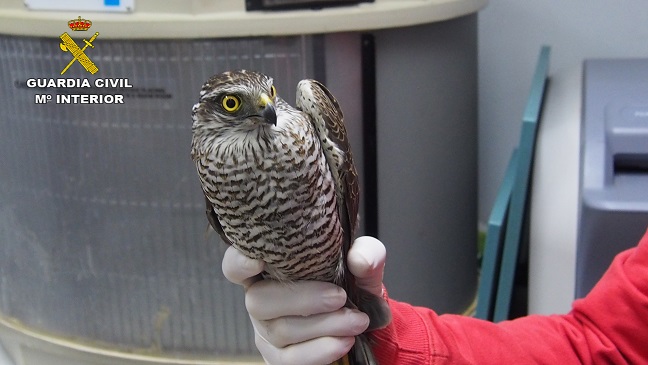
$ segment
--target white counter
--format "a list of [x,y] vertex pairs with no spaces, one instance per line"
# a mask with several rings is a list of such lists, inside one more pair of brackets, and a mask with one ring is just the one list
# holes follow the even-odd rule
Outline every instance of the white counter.
[[[393,28],[437,22],[475,13],[487,4],[487,0],[376,0],[372,3],[322,9],[318,10],[264,11],[246,12],[243,0],[223,0],[208,2],[198,0],[161,2],[154,0],[135,0],[134,10],[128,13],[86,12],[78,14],[110,30],[103,38],[208,38],[325,33]],[[72,15],[77,16],[76,10],[60,11],[35,11],[27,9],[22,0],[0,0],[0,34],[7,34],[57,37],[64,30]]]

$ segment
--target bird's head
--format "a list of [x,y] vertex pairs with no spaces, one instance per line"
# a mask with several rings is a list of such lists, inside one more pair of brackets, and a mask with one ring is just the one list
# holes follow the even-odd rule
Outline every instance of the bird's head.
[[198,128],[212,130],[249,130],[262,127],[267,128],[277,124],[277,115],[275,106],[278,98],[272,78],[256,72],[242,70],[240,71],[229,71],[213,76],[203,85],[198,103],[194,105],[193,110],[194,130]]

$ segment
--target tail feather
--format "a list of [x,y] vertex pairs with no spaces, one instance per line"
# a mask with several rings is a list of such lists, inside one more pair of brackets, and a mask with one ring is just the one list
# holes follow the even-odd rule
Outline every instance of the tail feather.
[[349,356],[352,360],[349,365],[378,365],[371,348],[369,344],[369,340],[366,335],[362,334],[356,337],[356,340],[354,346],[350,352]]
[[347,354],[342,358],[328,365],[350,365],[349,354]]
[[[348,287],[350,294],[347,303],[347,307],[356,308],[368,315],[370,320],[369,326],[367,332],[383,328],[387,326],[392,320],[392,316],[391,311],[387,302],[384,298],[376,296],[353,284]],[[366,333],[356,336],[356,341],[350,352],[341,359],[330,365],[378,365],[370,346],[369,339]]]
[[356,340],[354,345],[350,352],[342,358],[330,364],[331,365],[378,365],[373,353],[369,344],[369,340],[363,333],[362,335],[356,336]]
[[386,300],[380,297],[374,295],[362,289],[358,288],[358,293],[357,306],[359,310],[367,314],[370,320],[370,323],[367,331],[372,331],[386,327],[392,321],[392,313]]

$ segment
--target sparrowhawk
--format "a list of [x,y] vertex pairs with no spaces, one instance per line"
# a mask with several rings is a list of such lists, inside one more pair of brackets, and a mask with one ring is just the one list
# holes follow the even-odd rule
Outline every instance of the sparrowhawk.
[[[356,307],[370,316],[370,330],[382,327],[390,321],[390,311],[385,301],[356,287],[353,277],[346,268],[346,256],[353,241],[358,221],[359,185],[341,109],[332,94],[319,81],[303,80],[297,86],[296,109],[279,97],[271,77],[253,71],[231,71],[213,76],[203,85],[199,98],[192,111],[193,125],[192,154],[206,199],[206,212],[209,222],[225,242],[234,246],[250,258],[262,260],[266,263],[264,277],[285,282],[300,280],[316,280],[332,282],[343,287],[347,291],[350,307]],[[361,365],[375,364],[366,336],[359,336],[349,358],[350,364]]]

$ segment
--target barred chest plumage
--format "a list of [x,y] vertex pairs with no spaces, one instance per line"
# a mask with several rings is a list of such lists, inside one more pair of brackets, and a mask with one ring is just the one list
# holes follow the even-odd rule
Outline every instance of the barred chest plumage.
[[225,233],[233,245],[250,257],[266,261],[268,277],[284,281],[308,279],[314,280],[337,281],[341,263],[342,229],[338,215],[334,181],[314,129],[306,118],[290,118],[291,122],[238,134],[230,134],[211,141],[212,148],[196,162],[206,195],[212,203]]

